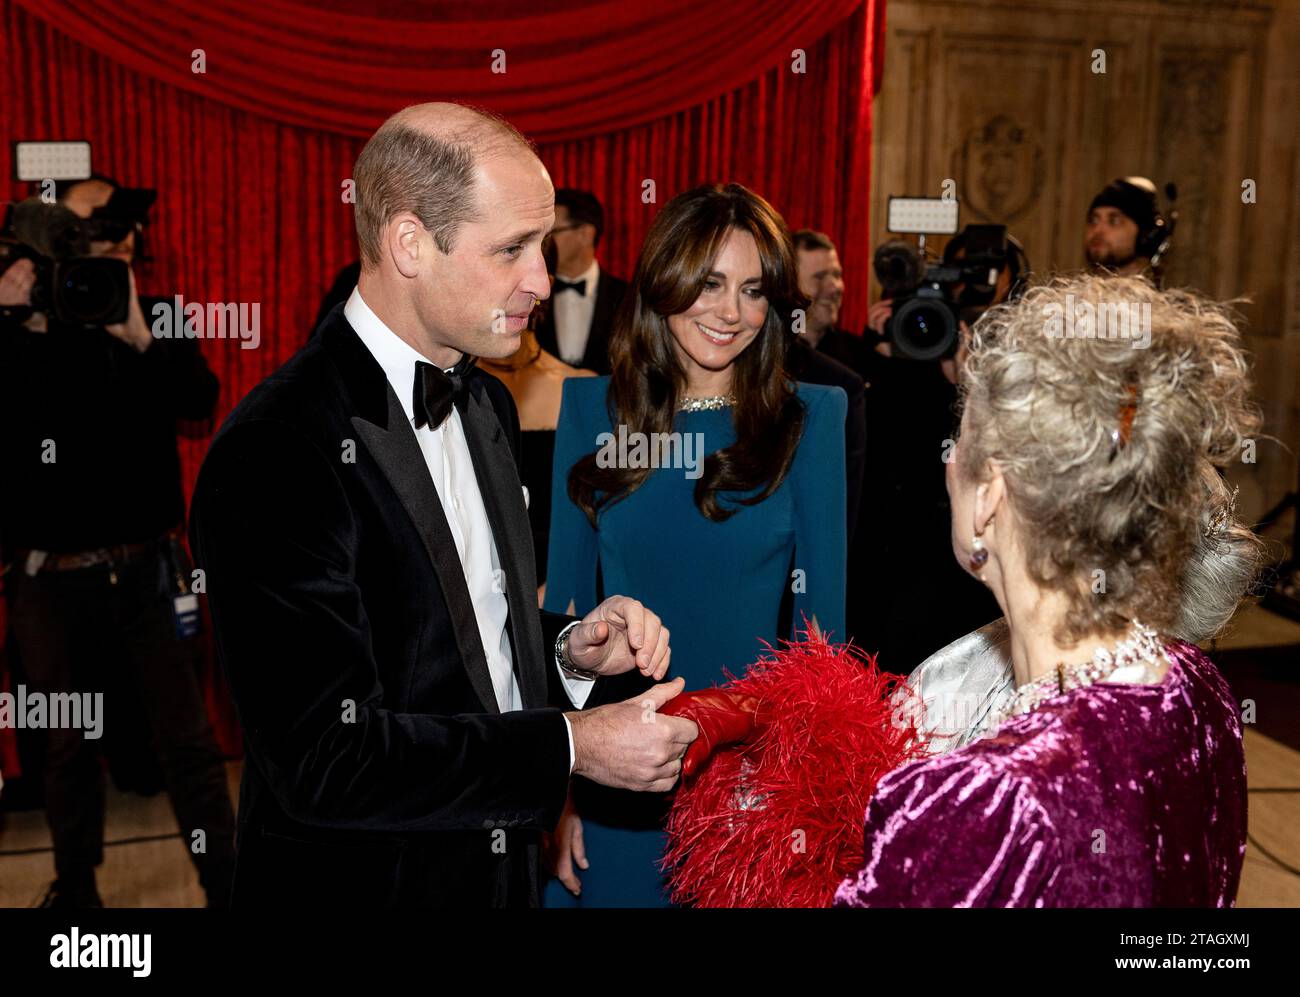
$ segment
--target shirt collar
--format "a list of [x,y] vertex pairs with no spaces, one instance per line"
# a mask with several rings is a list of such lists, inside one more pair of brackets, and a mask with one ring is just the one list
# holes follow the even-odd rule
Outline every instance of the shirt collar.
[[344,307],[344,316],[383,370],[399,401],[408,420],[414,423],[413,392],[416,361],[431,363],[428,359],[403,340],[376,315],[363,299],[358,288],[354,288]]

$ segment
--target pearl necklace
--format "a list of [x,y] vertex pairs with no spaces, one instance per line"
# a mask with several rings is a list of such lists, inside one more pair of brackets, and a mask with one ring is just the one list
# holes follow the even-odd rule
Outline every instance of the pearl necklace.
[[1055,669],[1018,687],[991,730],[1011,717],[1028,713],[1046,701],[1071,690],[1084,687],[1112,676],[1121,669],[1137,669],[1132,681],[1140,684],[1154,683],[1159,676],[1159,668],[1163,655],[1163,645],[1156,631],[1134,619],[1130,631],[1130,636],[1116,644],[1113,649],[1097,647],[1090,662],[1071,664],[1060,662]]
[[734,396],[727,395],[723,396],[701,397],[688,397],[681,399],[677,410],[685,412],[693,412],[718,410],[734,404]]

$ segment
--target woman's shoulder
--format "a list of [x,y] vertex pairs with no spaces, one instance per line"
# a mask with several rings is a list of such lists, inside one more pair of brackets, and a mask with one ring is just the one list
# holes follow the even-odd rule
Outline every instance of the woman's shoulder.
[[811,418],[844,421],[847,413],[847,396],[843,388],[833,385],[823,385],[797,381],[795,383],[797,395],[803,403]]
[[1235,720],[1239,719],[1239,708],[1226,680],[1209,656],[1199,646],[1180,639],[1173,639],[1166,644],[1164,651],[1176,674],[1176,678],[1185,683],[1196,700],[1210,702],[1226,716]]
[[842,399],[846,398],[844,389],[837,385],[816,384],[803,381],[793,381],[798,395],[806,404],[824,404],[829,400],[837,398]]
[[607,375],[599,376],[578,375],[565,377],[562,386],[562,409],[571,411],[583,422],[607,421],[605,405],[611,378]]
[[817,481],[829,486],[830,479],[826,477],[823,461],[828,453],[836,447],[843,447],[847,414],[847,396],[841,387],[796,382],[797,396],[804,410],[804,417],[797,457],[791,473],[797,478]]
[[611,380],[611,375],[594,375],[589,372],[580,370],[576,368],[569,368],[573,373],[566,374],[564,385],[566,394],[572,394],[575,399],[586,399],[599,396],[603,398],[609,387]]

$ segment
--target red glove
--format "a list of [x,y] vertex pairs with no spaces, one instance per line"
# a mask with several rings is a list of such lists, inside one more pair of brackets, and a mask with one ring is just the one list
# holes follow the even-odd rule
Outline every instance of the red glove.
[[757,696],[734,693],[721,689],[706,689],[680,693],[660,708],[658,713],[687,718],[698,725],[699,735],[688,748],[683,758],[683,776],[690,779],[701,769],[716,749],[728,745],[748,741],[758,733],[764,722],[761,717],[760,702]]

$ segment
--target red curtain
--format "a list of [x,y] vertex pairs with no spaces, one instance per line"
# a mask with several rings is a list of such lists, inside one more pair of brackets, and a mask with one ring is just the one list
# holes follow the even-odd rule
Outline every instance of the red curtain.
[[[717,0],[608,0],[601,2],[487,0],[388,5],[382,15],[354,15],[355,1],[327,0],[307,5],[289,0],[170,0],[166,5],[105,0],[13,0],[17,4],[122,65],[183,90],[279,121],[364,138],[395,108],[441,95],[492,106],[537,141],[555,141],[606,133],[660,118],[751,82],[759,73],[789,61],[791,47],[809,47],[863,4],[861,0]],[[196,74],[193,53],[202,48],[209,65]]]
[[[657,207],[683,189],[708,180],[739,181],[771,200],[791,225],[824,229],[838,242],[848,273],[843,323],[861,329],[866,311],[871,97],[879,80],[884,0],[654,0],[435,3],[397,0],[380,15],[357,16],[340,0],[178,0],[157,4],[118,0],[0,0],[0,137],[0,170],[14,198],[32,191],[12,181],[10,140],[85,139],[92,143],[94,168],[127,184],[159,189],[147,242],[155,260],[137,268],[142,294],[182,294],[187,301],[260,303],[261,347],[244,351],[235,340],[201,342],[209,363],[223,381],[217,420],[305,341],[320,298],[337,270],[356,256],[351,211],[341,195],[365,136],[401,105],[451,98],[486,106],[504,115],[535,141],[556,185],[589,188],[603,201],[610,222],[599,252],[604,266],[627,277]],[[210,436],[181,440],[187,496]],[[643,181],[655,180],[656,203],[642,203]],[[505,51],[505,73],[492,73],[493,51]],[[193,72],[196,48],[203,50],[205,73]]]

